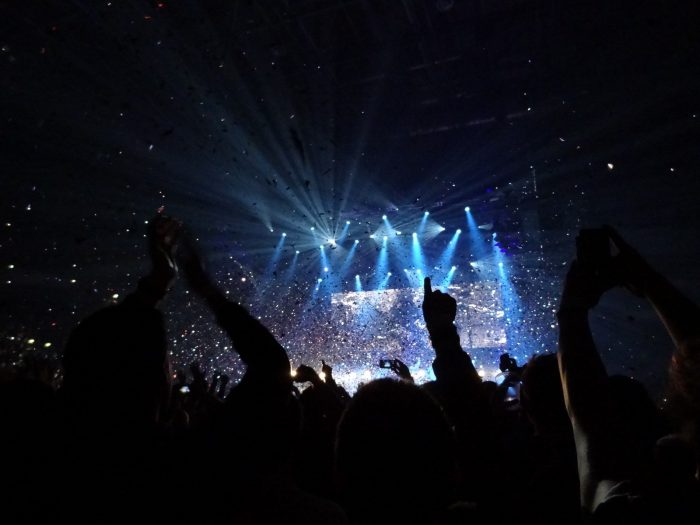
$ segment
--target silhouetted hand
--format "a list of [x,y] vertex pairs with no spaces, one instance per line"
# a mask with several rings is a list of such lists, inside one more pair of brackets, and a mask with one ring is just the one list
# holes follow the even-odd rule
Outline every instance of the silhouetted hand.
[[311,382],[315,384],[319,383],[321,380],[319,376],[314,369],[306,365],[301,364],[297,369],[294,378],[294,382]]
[[326,380],[332,379],[332,367],[330,367],[323,359],[322,362],[322,366],[321,370],[324,375]]
[[195,292],[201,295],[206,296],[214,292],[216,287],[206,271],[198,250],[193,241],[189,237],[185,236],[180,240],[180,249],[178,255],[178,259],[183,270],[189,285]]
[[209,382],[209,386],[208,393],[211,395],[216,395],[218,388],[219,382],[221,378],[221,372],[217,370],[212,375],[211,381]]
[[407,365],[398,359],[393,359],[395,360],[391,360],[391,364],[390,369],[398,376],[403,379],[408,381],[413,382],[413,378]]
[[228,384],[230,380],[229,376],[225,374],[221,374],[219,378],[220,382],[218,388],[217,395],[220,399],[224,399],[225,398],[226,390]]
[[178,369],[175,373],[175,377],[174,388],[179,388],[187,384],[186,370],[182,369]]
[[619,252],[613,259],[613,267],[617,281],[636,295],[641,297],[645,295],[646,287],[650,277],[654,275],[655,271],[638,252],[625,241],[615,229],[609,226],[605,226],[606,231]]
[[209,389],[207,380],[198,363],[193,361],[189,366],[193,379],[190,385],[190,390],[193,394],[202,395],[207,394]]
[[505,373],[509,371],[517,371],[519,368],[516,359],[512,357],[507,353],[505,353],[500,355],[499,360],[499,368],[501,372]]
[[597,305],[603,293],[613,287],[613,283],[609,278],[594,274],[593,272],[585,272],[575,259],[571,264],[569,271],[565,279],[564,286],[559,311],[570,310],[588,310]]
[[152,276],[156,278],[159,284],[166,286],[174,279],[177,273],[177,266],[174,257],[178,239],[181,231],[182,223],[175,219],[159,214],[149,221],[148,228],[148,245],[149,253],[152,263]]
[[424,298],[422,306],[423,314],[427,327],[429,331],[438,330],[452,326],[456,317],[457,305],[456,300],[449,295],[438,290],[432,290],[431,279],[427,276],[424,281]]

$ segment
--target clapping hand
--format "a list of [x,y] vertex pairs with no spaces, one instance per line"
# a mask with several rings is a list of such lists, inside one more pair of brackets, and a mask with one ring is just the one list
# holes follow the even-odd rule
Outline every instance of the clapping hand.
[[158,283],[166,287],[175,277],[177,273],[177,267],[174,257],[179,236],[182,228],[182,224],[179,220],[159,214],[149,221],[148,228],[148,247],[152,265],[152,275],[157,279]]

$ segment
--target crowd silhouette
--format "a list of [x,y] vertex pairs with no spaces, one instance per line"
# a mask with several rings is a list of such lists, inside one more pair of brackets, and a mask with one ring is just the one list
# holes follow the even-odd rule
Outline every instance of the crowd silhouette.
[[[397,376],[368,382],[351,397],[333,378],[332,363],[322,362],[322,375],[306,364],[291,372],[288,354],[271,333],[241,305],[227,297],[207,272],[198,251],[178,220],[160,215],[148,224],[148,246],[153,269],[127,298],[87,317],[72,332],[63,353],[63,380],[57,387],[30,366],[4,373],[0,386],[0,450],[3,456],[3,523],[117,523],[368,524],[597,523],[700,523],[698,473],[700,445],[700,309],[610,227],[597,230],[616,253],[593,261],[580,255],[569,267],[558,311],[559,345],[557,354],[537,355],[521,366],[505,353],[501,358],[502,384],[482,380],[460,342],[455,320],[458,304],[450,295],[434,289],[426,277],[422,310],[434,353],[434,381],[416,386],[406,365],[397,359],[386,364]],[[603,294],[618,285],[647,300],[665,326],[676,348],[669,367],[669,401],[661,411],[640,382],[628,377],[607,375],[587,320]],[[206,304],[245,365],[245,376],[233,387],[220,371],[208,377],[194,362],[188,372],[170,370],[165,321],[157,307],[180,272],[191,290]]]

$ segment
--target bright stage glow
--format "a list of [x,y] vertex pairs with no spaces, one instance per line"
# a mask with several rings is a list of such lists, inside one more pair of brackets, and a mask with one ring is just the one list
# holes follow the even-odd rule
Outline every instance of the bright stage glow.
[[[435,357],[420,313],[423,296],[422,287],[410,288],[390,288],[380,291],[358,291],[332,294],[331,299],[333,323],[340,326],[341,320],[345,332],[351,336],[349,342],[333,339],[327,341],[329,355],[339,354],[349,347],[354,349],[348,360],[334,367],[334,378],[350,390],[355,390],[357,380],[362,381],[362,376],[367,374],[367,364],[376,364],[382,358],[398,358],[405,362],[412,371],[427,368],[429,372],[413,376],[420,383],[431,379],[430,364]],[[446,291],[455,298],[460,305],[455,323],[459,331],[462,347],[479,363],[497,363],[505,337],[505,319],[498,315],[502,308],[499,283],[492,281],[483,281],[477,283],[450,285]],[[497,372],[496,368],[488,367],[486,374],[490,380]],[[375,377],[382,377],[384,372],[378,369],[368,371]],[[355,275],[356,285],[359,281],[359,275]]]
[[286,237],[287,235],[284,231],[282,234],[283,237]]
[[359,243],[359,240],[357,239],[355,239],[354,243],[357,244]]
[[387,215],[383,215],[382,218],[383,220],[387,220]]
[[465,211],[468,212],[470,212],[470,208],[468,205],[466,208],[465,206]]

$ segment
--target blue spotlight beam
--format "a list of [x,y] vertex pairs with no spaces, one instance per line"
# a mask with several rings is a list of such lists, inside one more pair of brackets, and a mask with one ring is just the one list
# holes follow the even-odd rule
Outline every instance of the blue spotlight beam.
[[425,271],[425,262],[420,243],[419,234],[414,232],[412,236],[412,245],[411,249],[412,259],[412,263],[415,270],[421,273]]
[[342,280],[349,270],[351,264],[356,251],[359,244],[359,240],[355,239],[343,263],[340,268],[338,273],[338,277]]
[[286,233],[282,233],[271,258],[266,269],[265,273],[269,276],[276,266],[279,261],[285,243],[286,237]]
[[494,236],[492,239],[492,250],[497,269],[497,274],[502,296],[505,321],[505,326],[508,352],[512,354],[520,361],[527,360],[534,351],[535,347],[533,346],[529,336],[522,328],[522,308],[520,300],[514,287],[510,275],[508,262],[505,258]]
[[330,264],[323,245],[320,245],[320,265],[321,275],[323,276],[330,271]]
[[350,221],[346,221],[340,234],[337,237],[335,242],[340,243],[344,241],[348,233],[350,224]]
[[354,279],[355,285],[355,291],[359,292],[363,290],[362,285],[359,274],[357,276],[356,274]]
[[388,236],[383,236],[381,243],[381,247],[377,261],[375,270],[376,282],[378,287],[383,281],[388,271]]
[[271,283],[273,282],[272,279],[277,267],[283,251],[286,238],[286,233],[282,233],[271,257],[264,271],[261,281],[263,284],[257,290],[257,294],[259,297],[263,297],[270,292],[274,288]]
[[461,234],[461,229],[456,230],[451,239],[448,243],[439,260],[438,265],[440,269],[447,272],[452,265],[452,259],[456,250],[459,238]]
[[470,241],[470,245],[474,256],[479,262],[487,257],[487,250],[484,244],[481,233],[469,207],[468,206],[465,210]]
[[419,235],[424,232],[424,231],[426,227],[429,215],[429,211],[425,211],[422,218],[417,231]]
[[387,272],[386,274],[379,284],[377,289],[380,290],[384,290],[387,286],[392,274],[391,272]]
[[285,281],[290,282],[294,275],[300,251],[296,250],[286,272],[285,277]]
[[453,279],[457,269],[457,266],[452,266],[441,283],[441,287],[447,291],[447,290],[451,283]]

